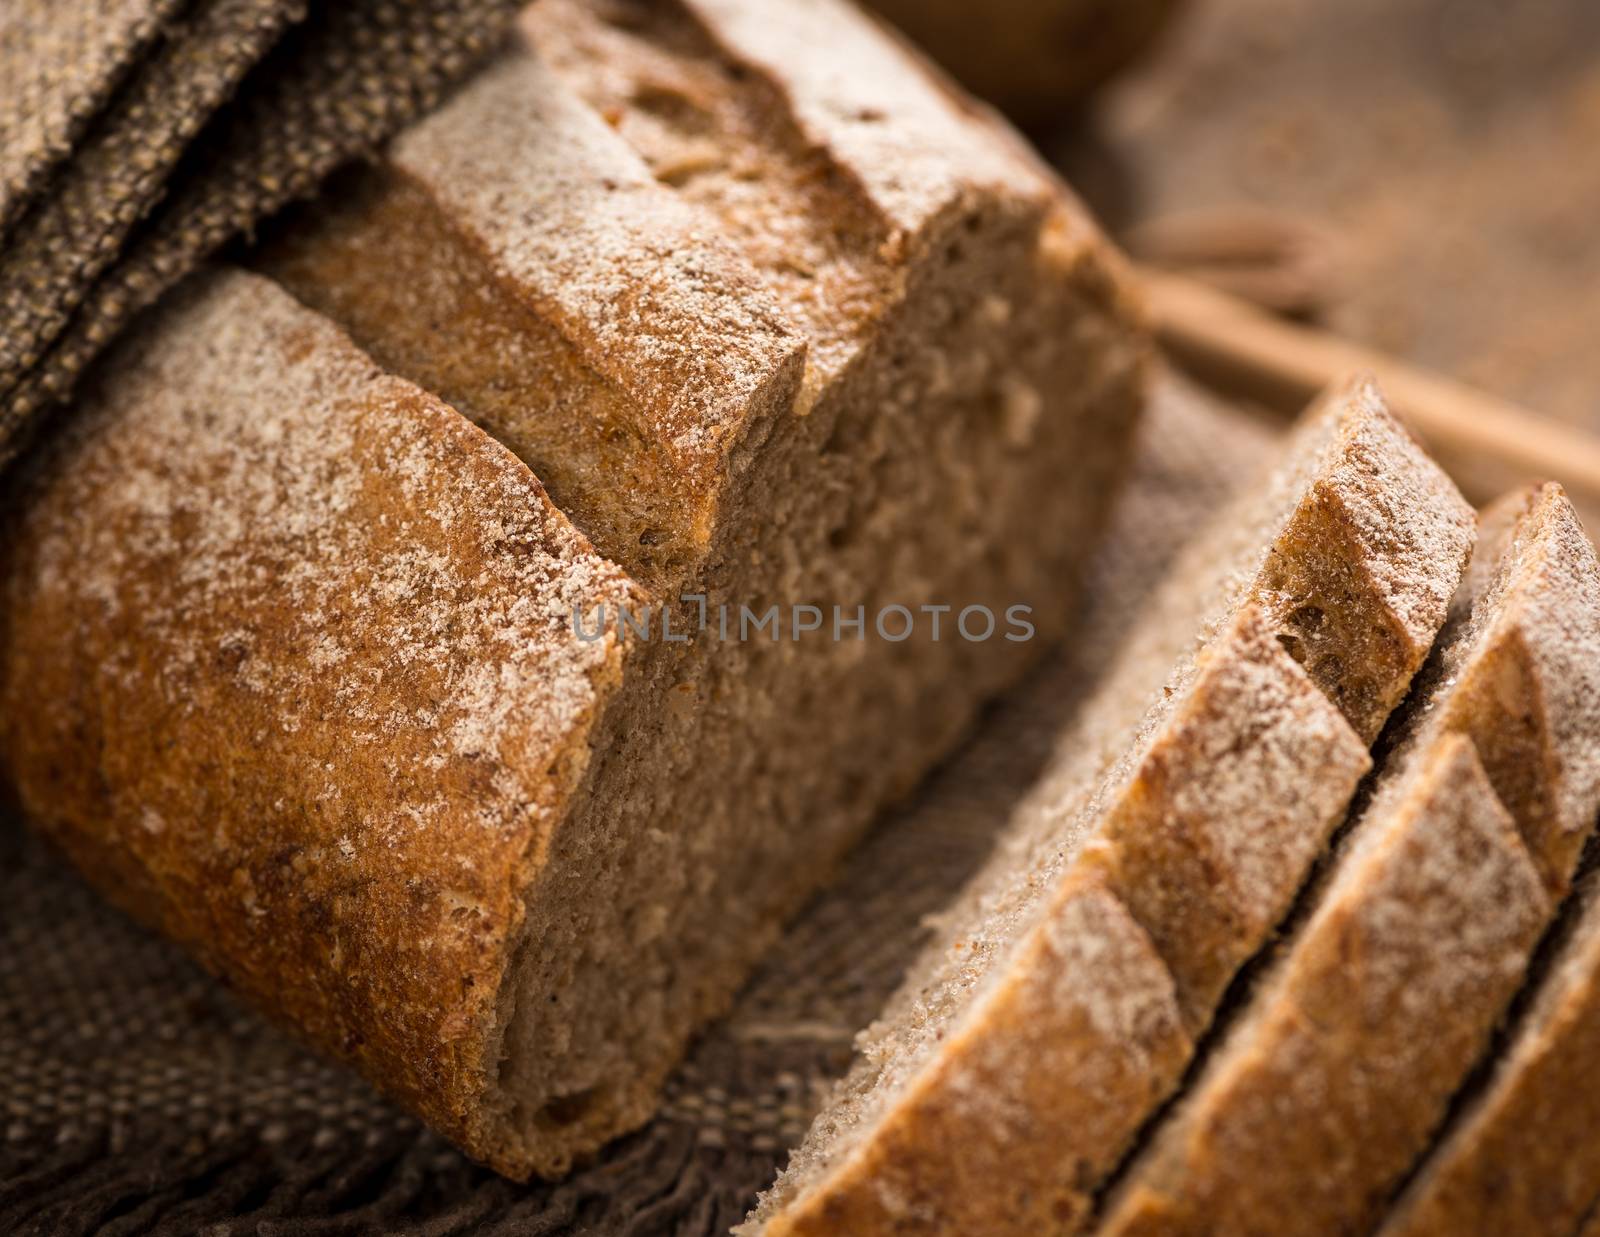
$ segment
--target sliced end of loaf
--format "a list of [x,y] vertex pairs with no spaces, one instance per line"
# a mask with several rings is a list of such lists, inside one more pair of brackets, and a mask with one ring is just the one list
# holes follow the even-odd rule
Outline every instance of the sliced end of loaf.
[[[322,756],[293,835],[335,873],[343,820],[317,804],[355,798],[385,819],[477,810],[487,796],[505,813],[475,853],[464,841],[448,856],[469,886],[437,933],[431,916],[459,887],[430,867],[413,886],[357,885],[272,925],[284,942],[321,938],[326,921],[370,922],[388,935],[361,938],[360,985],[340,988],[348,957],[309,949],[281,1007],[477,1156],[510,1175],[553,1174],[648,1115],[664,1074],[880,807],[908,790],[959,738],[982,702],[1013,680],[1068,625],[1078,570],[1094,542],[1128,457],[1150,348],[1122,273],[1090,222],[1016,139],[946,89],[847,4],[559,4],[534,5],[507,54],[354,176],[338,204],[312,204],[264,262],[306,302],[342,322],[377,363],[448,400],[538,472],[596,574],[591,594],[564,579],[532,581],[497,634],[571,623],[570,592],[595,607],[653,603],[653,638],[605,641],[587,698],[552,668],[549,728],[567,744],[467,764],[441,806],[432,769]],[[409,661],[372,635],[357,658],[320,667],[318,742],[338,728],[345,677],[421,719],[440,692],[469,688],[472,718],[440,721],[467,742],[534,698],[535,684],[493,682],[501,650],[474,662],[479,620],[505,600],[448,556],[417,565],[450,578],[450,602],[398,614],[369,602],[358,618],[435,623],[437,642]],[[398,506],[348,530],[401,541],[470,500],[487,440],[415,388],[409,390],[453,446],[430,476],[359,477]],[[295,635],[274,657],[296,668],[363,597],[280,615],[258,594],[249,621]],[[720,633],[717,608],[796,620],[812,605],[863,625],[862,635]],[[412,993],[413,955],[446,950],[441,938],[492,960],[444,975],[445,1000]],[[546,548],[498,508],[482,513],[489,564],[519,553],[531,574]],[[339,571],[360,556],[311,541],[272,560],[282,571]],[[192,769],[191,817],[232,794],[226,761]],[[317,459],[294,496],[312,506],[351,482],[338,459]],[[85,673],[74,707],[95,713],[94,669],[61,631],[52,649]],[[419,1007],[410,1029],[372,1033],[402,992]],[[259,971],[260,948],[244,930],[222,970]],[[104,794],[143,795],[144,770],[112,768]],[[268,402],[272,375],[242,373],[234,397]],[[279,859],[250,851],[228,879],[256,880]],[[995,625],[978,639],[951,633],[969,608]],[[901,641],[875,618],[917,615],[916,635]],[[167,648],[129,642],[153,680]],[[532,514],[554,510],[520,464]],[[1011,612],[1026,616],[1034,638],[1006,639]],[[282,747],[260,748],[260,794]],[[197,678],[226,680],[229,667],[200,661]],[[308,355],[325,349],[322,323],[305,338]],[[190,436],[174,450],[216,455]]]
[[[750,466],[790,416],[823,420],[815,450],[880,449],[884,429],[840,412],[854,402],[971,404],[966,414],[1000,422],[1017,449],[1034,445],[1046,421],[1076,420],[1082,457],[1063,460],[1060,489],[1078,496],[1039,519],[1066,518],[1062,536],[1085,541],[1125,460],[1135,406],[1119,392],[1138,386],[1146,356],[1130,284],[1087,218],[1004,128],[967,110],[850,8],[831,4],[762,6],[755,21],[739,6],[550,2],[527,10],[516,47],[444,107],[399,138],[382,164],[351,179],[339,203],[309,211],[275,244],[266,265],[300,297],[343,323],[380,362],[436,391],[519,453],[594,544],[647,585],[667,591],[711,568],[720,526],[740,522]],[[786,25],[828,31],[829,65],[780,41]],[[1069,326],[1031,339],[1028,324],[1056,314]],[[839,73],[836,57],[871,64],[871,77]]]
[[[339,317],[381,361],[437,390],[528,459],[575,522],[693,630],[699,611],[676,593],[704,594],[708,609],[813,604],[845,613],[948,607],[940,639],[925,624],[912,639],[716,640],[630,651],[623,690],[596,738],[594,763],[526,898],[513,981],[502,994],[486,1058],[484,1134],[468,1145],[506,1171],[551,1173],[648,1115],[660,1082],[694,1029],[719,1011],[758,953],[884,802],[907,791],[991,696],[1067,625],[1076,577],[1127,462],[1149,353],[1128,282],[1089,221],[1012,136],[947,92],[850,7],[831,3],[762,6],[545,2],[528,9],[510,53],[360,176],[343,206],[320,208],[283,237],[268,265],[305,299]],[[1035,641],[953,639],[950,626],[969,605],[997,617],[1026,606]]]

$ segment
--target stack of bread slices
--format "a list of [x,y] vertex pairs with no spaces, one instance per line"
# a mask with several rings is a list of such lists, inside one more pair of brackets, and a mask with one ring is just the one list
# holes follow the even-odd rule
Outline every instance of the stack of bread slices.
[[1586,1073],[1596,1057],[1594,878],[1572,887],[1600,805],[1600,562],[1559,486],[1531,486],[1474,516],[1386,410],[1371,383],[1356,381],[1307,412],[1271,477],[1193,543],[1058,754],[879,1021],[861,1034],[858,1058],[743,1231],[753,1234],[897,1233],[1316,1234],[1359,1232],[1572,1233],[1600,1194]]
[[[65,430],[26,463],[0,560],[0,761],[33,820],[115,901],[185,944],[246,994],[503,1174],[552,1177],[650,1116],[667,1073],[883,807],[910,790],[1072,621],[1079,575],[1127,466],[1151,351],[1131,280],[1080,208],[1020,141],[843,0],[538,0],[506,54],[444,106],[271,235],[248,269],[215,269],[188,283],[97,368]],[[1559,487],[1513,493],[1478,516],[1365,380],[1354,377],[1308,410],[1272,471],[1193,540],[966,888],[746,1228],[779,1235],[1575,1232],[1599,1198],[1600,885],[1582,861],[1600,797],[1600,567]]]

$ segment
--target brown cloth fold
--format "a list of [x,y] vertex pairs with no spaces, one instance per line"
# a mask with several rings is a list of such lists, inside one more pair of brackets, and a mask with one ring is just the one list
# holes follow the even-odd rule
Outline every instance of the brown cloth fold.
[[1083,629],[1071,647],[1053,656],[1031,684],[994,708],[968,746],[861,847],[836,884],[804,912],[728,1018],[707,1032],[670,1084],[656,1120],[559,1183],[518,1186],[481,1169],[372,1093],[357,1077],[308,1053],[239,1005],[174,947],[141,931],[98,902],[68,870],[14,825],[0,824],[0,1228],[7,1234],[377,1234],[598,1235],[721,1234],[742,1217],[804,1130],[821,1089],[848,1065],[853,1034],[874,1017],[924,939],[923,918],[941,907],[977,864],[1142,599],[1181,542],[1238,482],[1256,471],[1270,448],[1266,432],[1185,389],[1163,382],[1145,425],[1137,470],[1094,571]]
[[501,37],[520,5],[508,0],[13,0],[0,9],[0,402],[0,469],[12,460],[93,357],[124,323],[207,255],[292,199],[308,195],[336,165],[371,148],[436,99]]

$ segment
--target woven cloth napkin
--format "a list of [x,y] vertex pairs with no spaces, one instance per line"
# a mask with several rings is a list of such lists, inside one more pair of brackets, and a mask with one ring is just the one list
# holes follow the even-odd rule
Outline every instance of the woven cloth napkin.
[[293,198],[308,195],[333,166],[370,148],[428,106],[501,37],[519,6],[512,0],[5,0],[0,5],[0,468],[14,457],[91,359],[123,323],[214,250]]
[[996,829],[1040,768],[1092,677],[1185,536],[1271,453],[1267,431],[1170,380],[1161,384],[1145,420],[1136,470],[1093,569],[1080,635],[1022,690],[993,708],[963,751],[872,834],[838,881],[802,914],[725,1020],[705,1034],[670,1084],[659,1117],[560,1183],[518,1186],[477,1167],[344,1070],[300,1048],[240,1005],[174,948],[103,906],[15,823],[0,822],[0,1234],[370,1234],[595,1235],[720,1234],[739,1221],[803,1132],[822,1090],[848,1066],[853,1034],[874,1017],[926,937],[923,925],[983,859]]

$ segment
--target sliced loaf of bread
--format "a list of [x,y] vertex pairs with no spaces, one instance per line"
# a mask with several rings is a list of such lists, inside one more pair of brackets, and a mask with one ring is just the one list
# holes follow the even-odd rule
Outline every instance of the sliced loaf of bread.
[[1475,531],[1471,509],[1386,410],[1374,386],[1360,380],[1327,395],[1300,425],[1279,468],[1186,553],[1062,748],[1054,769],[1005,832],[990,863],[947,914],[938,938],[860,1046],[862,1055],[746,1228],[750,1234],[1045,1233],[1074,1228],[1142,1124],[1176,1086],[1227,982],[1283,915],[1370,763],[1368,747],[1427,654],[1465,567]]
[[[0,758],[45,830],[81,838],[84,867],[204,955],[212,966],[504,1173],[552,1173],[649,1116],[666,1073],[882,806],[912,788],[992,697],[1066,630],[1077,579],[1129,456],[1149,347],[1117,258],[1059,184],[999,123],[964,102],[870,21],[838,0],[535,5],[513,47],[330,199],[288,225],[267,267],[356,336],[240,275],[148,328],[103,369],[80,437],[39,465],[39,488],[21,517],[0,638]],[[382,390],[433,391],[510,449],[452,422],[430,472],[335,446],[388,431],[349,426],[357,378]],[[554,507],[600,556],[592,591],[541,580],[542,543],[479,492],[479,455]],[[534,718],[538,693],[500,644],[533,637],[564,622],[576,665],[609,660]],[[460,562],[421,533],[452,510],[459,503]],[[191,547],[223,538],[227,569],[203,580]],[[526,552],[524,589],[487,572]],[[159,455],[123,425],[166,425]],[[401,639],[425,620],[432,635],[419,650]]]
[[1314,889],[1280,957],[1269,966],[1191,1086],[1113,1191],[1101,1231],[1119,1237],[1150,1234],[1319,1234],[1367,1230],[1445,1115],[1451,1097],[1486,1048],[1558,903],[1600,806],[1600,564],[1569,503],[1557,486],[1511,496],[1488,514],[1478,552],[1439,648],[1423,673],[1372,796]]

